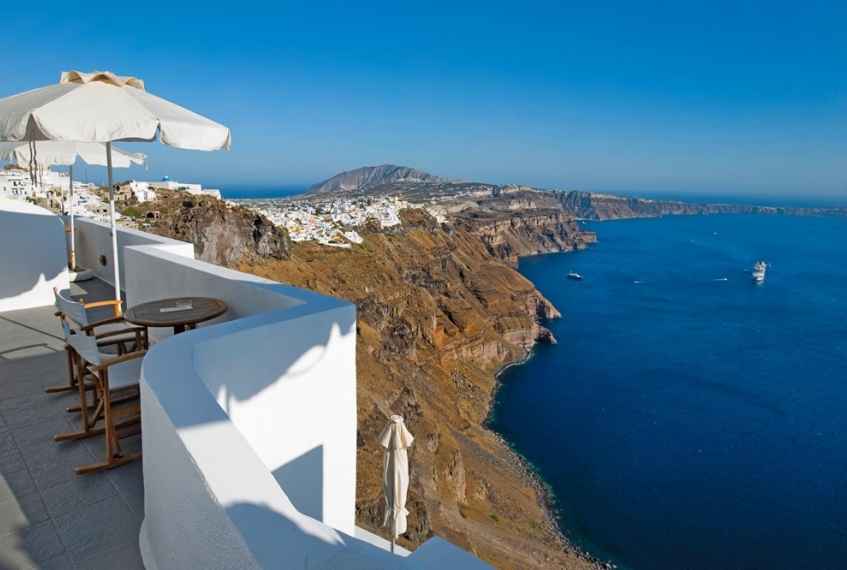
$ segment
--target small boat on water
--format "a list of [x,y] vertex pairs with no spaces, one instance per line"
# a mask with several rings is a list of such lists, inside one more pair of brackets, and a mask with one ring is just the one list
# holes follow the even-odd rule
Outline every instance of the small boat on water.
[[582,281],[583,277],[577,273],[572,271],[567,274],[567,278],[573,280]]
[[760,283],[764,281],[767,264],[763,261],[759,261],[754,264],[752,275],[752,279],[754,283]]

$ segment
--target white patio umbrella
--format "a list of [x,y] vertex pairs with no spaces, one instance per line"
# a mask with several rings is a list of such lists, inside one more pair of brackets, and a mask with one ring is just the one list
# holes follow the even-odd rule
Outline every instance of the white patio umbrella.
[[157,138],[164,144],[181,148],[210,151],[230,148],[231,140],[229,129],[179,106],[146,92],[143,81],[133,77],[118,76],[110,72],[85,73],[72,71],[63,72],[59,83],[0,99],[0,141],[34,141],[55,140],[105,143],[109,185],[113,264],[116,298],[120,298],[117,238],[114,210],[111,141],[153,142]]
[[[73,200],[73,165],[78,156],[89,165],[107,165],[105,145],[101,143],[86,143],[66,141],[42,141],[40,142],[0,142],[0,160],[16,161],[20,165],[25,163],[29,165],[31,169],[41,165],[69,165],[69,204],[68,213],[70,221],[71,241],[71,271],[76,271]],[[146,155],[139,153],[130,153],[118,148],[111,149],[113,167],[128,168],[132,163],[146,166],[144,161]]]
[[386,505],[385,519],[383,525],[391,527],[391,552],[394,552],[396,537],[404,533],[407,528],[406,516],[409,514],[405,507],[409,484],[409,470],[407,449],[415,439],[405,426],[403,418],[398,415],[392,415],[388,424],[380,434],[380,443],[387,449],[384,453],[384,475],[383,480]]

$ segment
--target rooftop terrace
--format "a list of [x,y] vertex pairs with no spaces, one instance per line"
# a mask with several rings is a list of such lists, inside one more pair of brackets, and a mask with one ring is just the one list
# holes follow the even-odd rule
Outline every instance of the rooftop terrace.
[[[52,441],[55,434],[79,429],[79,414],[68,414],[65,408],[79,404],[77,391],[46,394],[43,388],[67,383],[66,357],[60,325],[52,307],[39,307],[0,313],[0,570],[16,570],[28,568],[57,569],[144,569],[139,551],[138,536],[144,513],[142,464],[138,462],[114,470],[83,476],[74,475],[74,467],[101,459],[104,453],[102,437],[59,443]],[[83,297],[87,302],[113,297],[113,287],[96,279],[71,286],[73,298]],[[130,453],[141,446],[140,435],[122,440]],[[110,307],[94,310],[105,311],[104,318],[110,315]]]
[[102,436],[72,442],[54,443],[53,435],[78,428],[79,417],[65,410],[78,402],[73,393],[46,394],[43,388],[68,382],[61,326],[54,315],[52,286],[88,302],[112,297],[113,260],[109,226],[98,221],[76,219],[77,262],[103,279],[69,284],[64,226],[58,218],[35,206],[0,200],[0,411],[0,570],[24,568],[124,569],[259,568],[473,570],[490,566],[435,536],[413,552],[388,553],[388,541],[355,526],[356,448],[356,313],[351,303],[198,261],[192,245],[131,230],[117,229],[120,288],[128,306],[172,297],[203,296],[224,299],[230,309],[223,315],[177,336],[168,328],[149,329],[153,345],[144,357],[140,377],[142,436],[121,441],[126,453],[143,449],[143,460],[107,471],[78,476],[72,468],[105,457]]

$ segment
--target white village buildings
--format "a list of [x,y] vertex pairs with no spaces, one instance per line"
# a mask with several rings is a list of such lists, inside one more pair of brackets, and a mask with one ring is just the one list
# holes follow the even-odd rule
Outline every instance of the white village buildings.
[[358,244],[364,241],[354,228],[370,222],[378,222],[381,228],[390,228],[401,224],[399,213],[401,209],[419,207],[394,197],[379,197],[364,199],[336,199],[332,201],[311,203],[283,201],[251,206],[255,210],[264,215],[275,224],[286,228],[292,241],[315,241],[323,245],[339,247],[350,247],[352,243]]

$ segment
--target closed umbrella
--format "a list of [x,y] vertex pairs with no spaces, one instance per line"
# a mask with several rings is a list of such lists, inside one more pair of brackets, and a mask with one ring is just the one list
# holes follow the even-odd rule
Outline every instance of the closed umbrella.
[[386,449],[384,456],[384,475],[383,479],[386,504],[385,518],[383,525],[391,527],[391,552],[394,552],[396,537],[405,532],[407,527],[406,517],[408,513],[405,507],[409,484],[409,469],[407,449],[415,440],[404,424],[403,418],[398,415],[392,415],[389,422],[380,435],[380,442]]
[[0,99],[0,140],[13,141],[31,141],[54,140],[106,143],[106,158],[108,173],[114,275],[116,298],[120,298],[117,235],[115,225],[111,141],[153,142],[157,137],[161,143],[181,148],[207,151],[230,148],[231,139],[229,129],[217,123],[147,92],[142,80],[106,72],[85,73],[71,71],[63,72],[59,83]]
[[[71,239],[71,272],[76,271],[73,200],[73,165],[78,157],[88,164],[95,165],[107,165],[105,145],[101,143],[88,143],[65,141],[44,141],[40,142],[0,142],[0,160],[15,160],[19,164],[29,164],[31,171],[39,164],[46,165],[69,165],[69,205],[68,214],[70,219]],[[117,148],[111,149],[113,167],[127,168],[133,163],[147,166],[143,163],[146,156],[140,153],[129,153]]]

